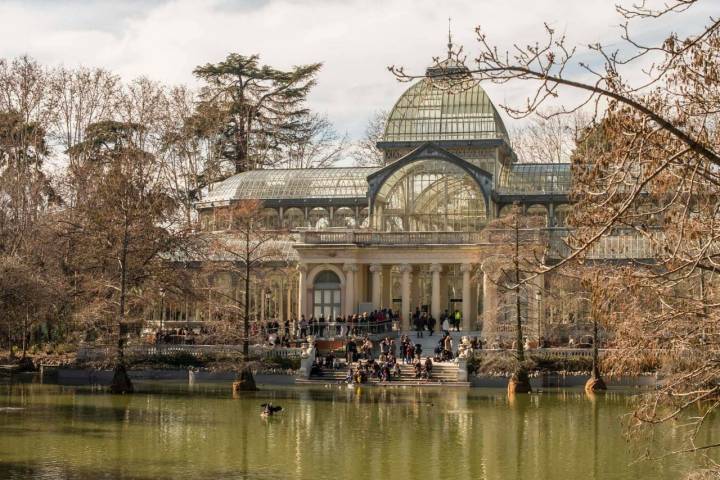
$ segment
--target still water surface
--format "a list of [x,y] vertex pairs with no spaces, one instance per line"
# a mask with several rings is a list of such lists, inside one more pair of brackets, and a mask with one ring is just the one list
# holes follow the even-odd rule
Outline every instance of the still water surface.
[[[274,387],[233,400],[226,385],[188,385],[163,382],[137,384],[141,392],[131,396],[111,396],[93,388],[30,384],[0,385],[0,479],[289,479],[499,479],[673,479],[681,477],[698,459],[686,457],[631,464],[638,452],[622,436],[621,418],[630,408],[631,394],[618,391],[590,399],[581,391],[561,391],[522,396],[510,402],[503,391],[475,389],[349,388]],[[259,404],[269,400],[285,409],[281,415],[262,420]],[[668,444],[679,433],[667,429],[654,445]]]

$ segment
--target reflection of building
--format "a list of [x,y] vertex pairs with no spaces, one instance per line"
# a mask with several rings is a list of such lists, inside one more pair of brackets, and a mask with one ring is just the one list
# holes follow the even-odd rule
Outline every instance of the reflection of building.
[[[259,170],[237,174],[215,185],[197,206],[204,229],[221,232],[231,224],[222,211],[235,200],[262,199],[265,228],[288,231],[288,241],[293,243],[296,278],[282,280],[294,288],[292,299],[279,288],[275,290],[283,307],[271,313],[263,306],[263,317],[335,317],[377,307],[400,309],[405,329],[408,325],[408,312],[425,307],[437,317],[446,309],[462,311],[464,329],[490,331],[500,335],[513,324],[503,308],[506,299],[489,277],[490,258],[497,253],[497,246],[484,229],[490,220],[505,215],[516,201],[527,214],[544,216],[546,226],[561,231],[567,215],[570,180],[569,164],[519,164],[509,144],[507,131],[497,111],[483,89],[461,67],[447,61],[440,67],[428,69],[428,76],[409,87],[391,110],[379,148],[384,152],[385,165],[378,168],[339,168],[272,170]],[[523,298],[523,313],[536,335],[545,316],[543,279],[532,284]],[[459,80],[451,84],[436,74],[453,68]],[[570,317],[560,313],[563,322]]]

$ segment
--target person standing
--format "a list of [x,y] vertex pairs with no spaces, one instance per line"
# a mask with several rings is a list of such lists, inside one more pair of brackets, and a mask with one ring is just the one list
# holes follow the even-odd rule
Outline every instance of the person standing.
[[436,320],[433,315],[429,315],[427,325],[430,338],[432,336],[436,325]]

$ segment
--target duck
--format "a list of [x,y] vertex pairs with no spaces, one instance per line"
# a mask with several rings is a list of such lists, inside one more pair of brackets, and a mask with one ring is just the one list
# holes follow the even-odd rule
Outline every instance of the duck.
[[273,415],[279,412],[283,409],[281,406],[273,406],[272,403],[265,403],[260,406],[264,408],[263,409],[261,413],[261,417],[268,417]]

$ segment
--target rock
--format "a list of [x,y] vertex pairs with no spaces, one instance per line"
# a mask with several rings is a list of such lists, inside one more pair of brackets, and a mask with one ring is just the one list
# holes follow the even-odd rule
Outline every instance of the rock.
[[517,393],[531,393],[531,387],[528,372],[524,369],[518,369],[510,378],[508,384],[508,394],[513,395]]
[[110,388],[110,392],[114,394],[120,394],[133,393],[134,389],[133,385],[131,381],[124,365],[119,363],[114,370],[112,382]]
[[252,372],[249,368],[245,368],[240,372],[239,379],[233,382],[232,389],[233,393],[236,393],[244,391],[257,391],[258,389],[254,381]]

